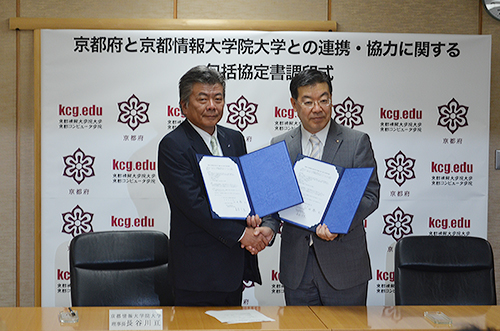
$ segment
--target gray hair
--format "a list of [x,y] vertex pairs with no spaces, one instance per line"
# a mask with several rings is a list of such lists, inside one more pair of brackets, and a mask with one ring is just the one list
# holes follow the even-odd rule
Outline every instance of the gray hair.
[[187,106],[189,102],[189,98],[192,92],[192,88],[195,83],[210,84],[210,85],[221,84],[223,88],[223,96],[225,99],[225,88],[226,86],[224,77],[219,72],[204,65],[200,65],[192,68],[188,71],[180,78],[179,83],[179,103],[182,111],[182,103],[184,102]]

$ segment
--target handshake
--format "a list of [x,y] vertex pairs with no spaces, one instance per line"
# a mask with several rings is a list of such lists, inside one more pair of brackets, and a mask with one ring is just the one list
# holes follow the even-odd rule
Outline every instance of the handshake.
[[270,228],[265,226],[260,227],[262,220],[258,215],[247,216],[247,226],[244,234],[240,241],[241,247],[246,249],[253,255],[254,255],[263,250],[269,243],[272,239],[274,235],[274,231]]

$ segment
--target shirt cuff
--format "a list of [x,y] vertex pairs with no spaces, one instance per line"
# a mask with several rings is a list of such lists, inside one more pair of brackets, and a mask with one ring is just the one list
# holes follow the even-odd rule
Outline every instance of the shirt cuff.
[[241,241],[243,238],[245,234],[246,228],[245,229],[242,234],[238,240],[238,242],[242,242]]

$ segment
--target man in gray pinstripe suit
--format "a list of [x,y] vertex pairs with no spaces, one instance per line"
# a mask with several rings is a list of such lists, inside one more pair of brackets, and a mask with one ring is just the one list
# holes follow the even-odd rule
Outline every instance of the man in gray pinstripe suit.
[[[281,235],[280,280],[284,286],[286,305],[366,305],[367,285],[372,276],[363,220],[378,208],[380,185],[378,179],[375,159],[369,136],[365,133],[342,126],[332,120],[332,86],[330,78],[323,72],[313,69],[300,72],[290,82],[291,102],[301,121],[300,127],[272,139],[271,144],[284,140],[287,145],[292,163],[294,163],[298,154],[310,155],[323,161],[347,168],[362,167],[375,167],[348,233],[344,235],[331,234],[326,225],[318,226],[315,233],[289,223],[284,223]],[[274,229],[278,227],[280,219],[274,214]],[[270,215],[265,220],[270,221]]]

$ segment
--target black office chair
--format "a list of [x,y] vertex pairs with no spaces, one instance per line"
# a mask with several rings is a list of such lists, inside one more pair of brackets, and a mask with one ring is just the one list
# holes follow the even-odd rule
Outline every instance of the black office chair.
[[168,249],[169,239],[164,233],[157,231],[107,231],[83,234],[76,237],[70,242],[70,264],[71,300],[73,306],[173,306],[173,293],[167,276],[168,264]]
[[408,236],[399,240],[395,248],[395,305],[496,305],[496,296],[493,255],[491,246],[487,240],[475,237],[433,236]]

